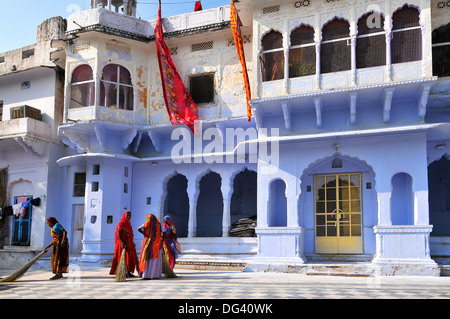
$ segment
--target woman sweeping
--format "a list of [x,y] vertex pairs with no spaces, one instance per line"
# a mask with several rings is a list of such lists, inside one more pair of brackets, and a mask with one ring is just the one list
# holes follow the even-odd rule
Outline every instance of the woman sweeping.
[[165,258],[167,258],[168,264],[173,270],[179,253],[181,252],[181,248],[179,243],[177,240],[177,235],[175,226],[171,216],[165,216],[163,220],[164,220],[163,228],[164,234],[164,246]]
[[137,259],[136,248],[134,242],[134,236],[132,226],[130,221],[131,219],[131,211],[126,211],[123,215],[116,228],[115,237],[115,244],[114,255],[109,275],[115,275],[116,273],[117,267],[121,258],[123,249],[125,248],[126,254],[127,277],[136,277],[132,274],[137,267]]
[[63,273],[68,273],[69,257],[69,244],[67,238],[67,233],[63,226],[53,217],[47,218],[47,223],[51,230],[51,236],[53,237],[53,241],[45,248],[45,252],[49,250],[49,248],[53,246],[52,250],[51,261],[52,271],[55,275],[49,279],[52,280],[63,278]]
[[146,222],[138,228],[138,231],[144,235],[140,256],[139,269],[139,277],[146,279],[161,278],[162,274],[162,240],[161,225],[157,218],[152,214],[146,215]]

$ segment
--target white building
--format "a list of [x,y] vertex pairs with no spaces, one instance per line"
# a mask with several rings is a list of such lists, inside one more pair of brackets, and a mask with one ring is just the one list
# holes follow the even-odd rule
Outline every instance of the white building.
[[62,123],[62,113],[64,106],[64,80],[65,52],[58,48],[58,39],[64,36],[66,21],[59,17],[47,20],[37,27],[37,44],[0,54],[0,104],[2,117],[0,124],[0,167],[5,170],[6,175],[2,183],[5,199],[1,207],[8,207],[26,199],[40,198],[40,204],[28,207],[24,215],[4,215],[0,223],[0,253],[2,264],[6,266],[20,263],[34,251],[41,249],[50,238],[45,221],[52,212],[57,213],[61,205],[62,170],[56,165],[56,159],[64,155],[64,147],[57,135],[58,125]]

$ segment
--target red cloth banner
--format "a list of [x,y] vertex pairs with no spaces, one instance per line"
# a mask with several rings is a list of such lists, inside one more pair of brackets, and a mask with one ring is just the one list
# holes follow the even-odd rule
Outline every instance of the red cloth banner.
[[230,19],[231,27],[235,44],[237,51],[242,67],[247,103],[247,117],[250,122],[252,114],[250,103],[251,97],[251,93],[249,81],[244,52],[243,45],[243,40],[241,30],[240,28],[241,22],[237,12],[234,4],[234,0],[231,0],[231,10]]
[[161,18],[161,0],[159,0],[159,8],[157,21],[155,29],[155,40],[160,71],[164,98],[167,110],[172,124],[175,125],[180,125],[184,124],[188,126],[190,130],[194,133],[194,124],[198,119],[198,112],[197,107],[184,85],[178,73],[174,64],[169,50],[163,39],[163,34]]

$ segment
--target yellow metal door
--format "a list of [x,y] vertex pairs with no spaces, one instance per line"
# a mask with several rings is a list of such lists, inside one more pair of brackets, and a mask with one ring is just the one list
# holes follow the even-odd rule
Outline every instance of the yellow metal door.
[[314,179],[315,201],[315,247],[316,253],[341,254],[359,254],[363,252],[363,246],[361,230],[362,215],[361,208],[361,173],[353,173],[350,174],[315,175]]

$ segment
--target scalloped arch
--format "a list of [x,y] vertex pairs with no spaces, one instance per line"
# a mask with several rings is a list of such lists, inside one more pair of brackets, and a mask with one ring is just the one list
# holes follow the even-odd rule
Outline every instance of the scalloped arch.
[[[303,171],[301,177],[300,175],[299,184],[301,190],[302,185],[302,181],[304,181],[305,180],[307,175],[312,171],[325,162],[332,160],[333,156],[334,157],[334,153],[333,155],[320,158],[313,162],[306,168]],[[343,159],[351,162],[361,164],[366,167],[367,167],[370,172],[373,176],[374,184],[376,183],[376,174],[371,165],[365,160],[355,156],[345,155],[342,154],[338,152],[337,154]],[[300,192],[301,195],[304,192]],[[375,184],[374,187],[375,189]]]

